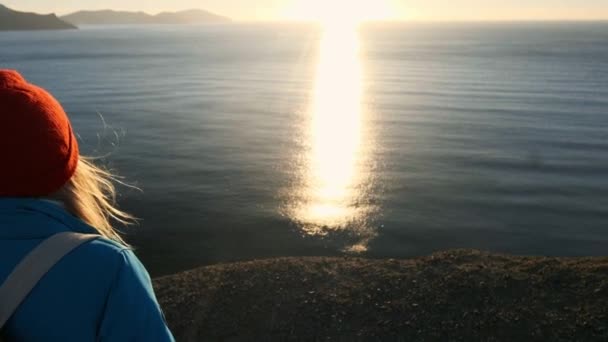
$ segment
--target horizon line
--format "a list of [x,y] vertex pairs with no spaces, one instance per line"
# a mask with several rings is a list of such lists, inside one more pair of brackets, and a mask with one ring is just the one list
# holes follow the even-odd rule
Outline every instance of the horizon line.
[[[537,22],[541,23],[558,22],[608,22],[608,17],[604,18],[512,18],[486,19],[482,18],[476,19],[440,18],[436,19],[426,18],[391,18],[375,20],[363,20],[360,24],[379,23],[530,23]],[[278,18],[250,19],[236,18],[206,9],[202,8],[189,8],[174,10],[161,10],[157,12],[148,12],[144,10],[124,10],[108,8],[102,9],[81,9],[65,12],[29,12],[33,13],[46,15],[53,14],[59,17],[65,16],[79,12],[93,12],[106,11],[136,13],[141,13],[153,16],[164,13],[173,13],[197,10],[198,11],[204,11],[214,15],[221,16],[229,19],[234,23],[299,23],[318,24],[317,20]],[[19,12],[28,12],[7,6],[6,7]]]

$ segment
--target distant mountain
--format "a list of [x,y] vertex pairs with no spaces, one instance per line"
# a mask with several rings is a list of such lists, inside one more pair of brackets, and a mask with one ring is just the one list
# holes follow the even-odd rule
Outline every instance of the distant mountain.
[[62,19],[75,25],[86,24],[104,25],[107,24],[138,24],[149,23],[151,16],[143,12],[124,12],[109,10],[103,10],[99,11],[80,11],[60,17]]
[[15,30],[46,30],[69,29],[76,29],[76,27],[59,19],[55,14],[41,15],[33,13],[21,12],[13,10],[0,4],[0,31]]
[[221,16],[202,10],[190,10],[178,12],[164,12],[153,16],[143,12],[130,12],[107,10],[101,10],[99,11],[80,11],[61,17],[62,19],[75,25],[103,25],[126,24],[198,24],[219,23],[230,22],[229,18]]
[[164,12],[153,16],[154,21],[160,23],[165,23],[169,24],[176,23],[188,24],[211,23],[215,23],[230,22],[231,20],[226,17],[220,16],[204,10],[194,9],[177,12]]

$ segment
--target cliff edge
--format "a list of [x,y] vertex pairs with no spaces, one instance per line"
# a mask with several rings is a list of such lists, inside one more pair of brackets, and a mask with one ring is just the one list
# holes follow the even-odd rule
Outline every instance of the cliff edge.
[[608,258],[558,258],[510,256],[467,250],[459,250],[438,253],[431,256],[408,260],[373,260],[354,258],[285,258],[206,267],[155,280],[155,287],[169,323],[179,341],[217,340],[228,341],[340,340],[455,341],[485,340],[490,341],[570,341],[575,340],[608,341]]

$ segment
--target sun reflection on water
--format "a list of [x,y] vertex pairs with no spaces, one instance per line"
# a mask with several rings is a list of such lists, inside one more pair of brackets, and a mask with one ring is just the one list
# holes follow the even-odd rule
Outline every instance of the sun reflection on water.
[[[309,115],[308,150],[305,163],[303,179],[299,192],[301,199],[292,214],[296,220],[302,224],[305,233],[314,235],[349,229],[362,229],[361,224],[370,208],[361,203],[367,174],[362,168],[365,163],[367,150],[362,142],[366,139],[364,130],[365,114],[363,103],[363,68],[360,56],[360,42],[357,26],[345,26],[326,27],[320,43],[320,53],[316,73],[316,81]],[[365,248],[358,244],[354,248],[360,250]]]

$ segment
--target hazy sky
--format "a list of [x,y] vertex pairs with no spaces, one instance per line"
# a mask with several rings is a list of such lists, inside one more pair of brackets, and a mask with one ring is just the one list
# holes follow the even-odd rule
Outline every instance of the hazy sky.
[[82,9],[142,10],[151,13],[196,8],[205,9],[240,20],[277,20],[294,17],[301,19],[314,19],[314,13],[323,11],[324,4],[345,3],[347,9],[357,5],[361,13],[371,13],[376,17],[389,15],[394,18],[422,20],[499,20],[522,19],[608,19],[608,0],[432,0],[277,0],[0,0],[4,4],[15,9],[39,12],[52,12],[63,14]]

